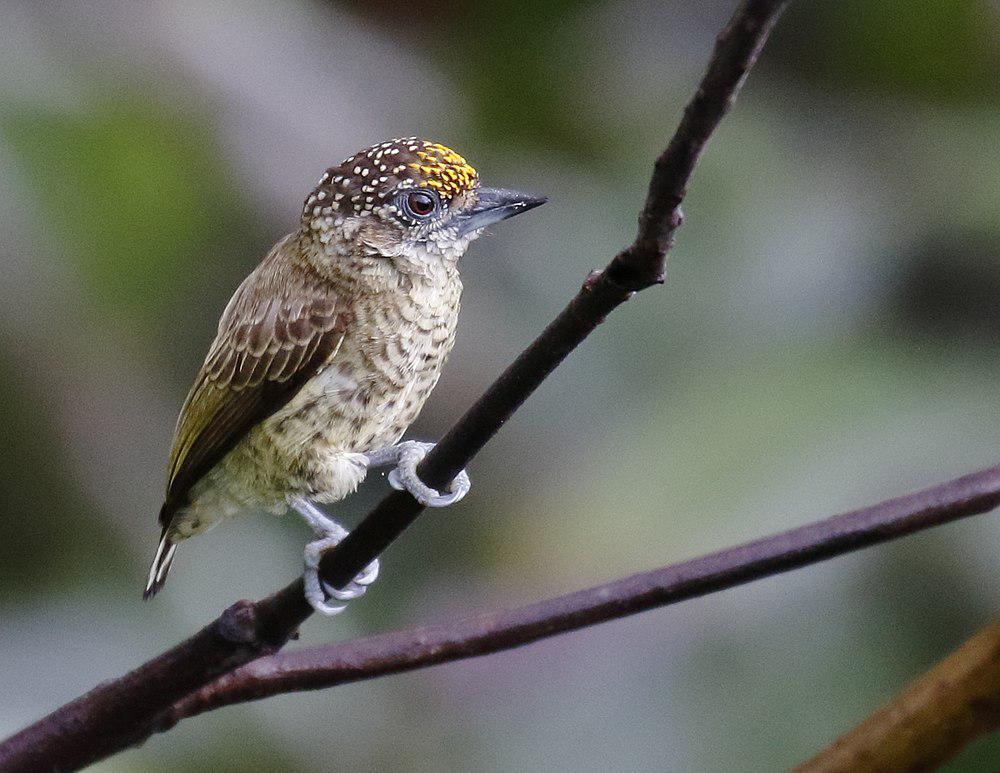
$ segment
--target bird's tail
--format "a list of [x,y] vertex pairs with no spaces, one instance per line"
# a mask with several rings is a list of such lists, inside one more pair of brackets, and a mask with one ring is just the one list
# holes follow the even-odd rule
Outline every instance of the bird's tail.
[[177,546],[167,535],[167,528],[164,529],[152,562],[143,595],[143,599],[148,599],[155,595],[162,587],[166,580]]

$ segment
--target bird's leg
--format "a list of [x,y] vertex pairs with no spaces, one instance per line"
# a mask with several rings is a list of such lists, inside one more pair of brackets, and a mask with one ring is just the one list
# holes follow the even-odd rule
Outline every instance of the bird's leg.
[[304,498],[299,498],[291,502],[291,506],[308,524],[319,538],[307,544],[304,551],[305,567],[303,578],[306,599],[317,612],[330,616],[337,614],[345,609],[346,603],[339,604],[328,602],[328,597],[341,602],[346,602],[364,594],[368,586],[378,577],[379,563],[377,559],[373,561],[343,589],[337,589],[325,583],[319,578],[318,567],[323,554],[341,542],[348,533],[345,529],[324,514],[311,502]]
[[368,460],[369,468],[390,465],[395,465],[388,475],[388,481],[394,489],[407,491],[422,505],[428,507],[444,507],[459,501],[467,494],[472,486],[467,472],[463,469],[450,483],[446,493],[442,493],[424,484],[416,474],[416,467],[435,444],[416,441],[404,441],[365,455]]

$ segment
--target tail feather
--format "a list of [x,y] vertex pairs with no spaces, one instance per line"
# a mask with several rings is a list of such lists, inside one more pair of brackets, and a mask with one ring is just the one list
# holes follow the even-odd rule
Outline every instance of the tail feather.
[[152,562],[143,595],[143,599],[148,599],[155,595],[163,586],[166,580],[177,546],[174,542],[169,539],[165,528],[158,545],[156,553]]

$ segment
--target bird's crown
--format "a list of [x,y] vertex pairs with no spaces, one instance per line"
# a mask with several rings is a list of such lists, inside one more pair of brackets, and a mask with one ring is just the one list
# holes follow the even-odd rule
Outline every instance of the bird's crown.
[[334,245],[337,255],[360,248],[365,254],[392,258],[422,272],[428,263],[443,260],[453,265],[487,226],[540,205],[546,199],[515,191],[480,186],[478,174],[458,153],[438,143],[411,137],[377,144],[344,160],[340,165],[327,170],[304,204],[302,228],[325,245]]
[[441,144],[413,137],[383,141],[344,160],[340,165],[327,170],[305,203],[303,215],[308,219],[342,216],[363,216],[386,206],[390,196],[409,188],[422,188],[434,191],[445,205],[458,196],[479,187],[478,173],[461,155]]

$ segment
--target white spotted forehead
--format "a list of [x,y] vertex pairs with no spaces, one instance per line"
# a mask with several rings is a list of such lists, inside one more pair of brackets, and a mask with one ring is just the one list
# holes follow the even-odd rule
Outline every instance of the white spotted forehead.
[[327,170],[318,182],[317,187],[305,202],[303,215],[316,217],[316,209],[326,202],[331,202],[340,214],[365,214],[385,204],[387,196],[395,190],[417,187],[433,187],[441,196],[444,204],[455,195],[478,185],[478,176],[462,157],[445,146],[415,137],[407,137],[387,141],[374,145],[347,158],[337,167]]

